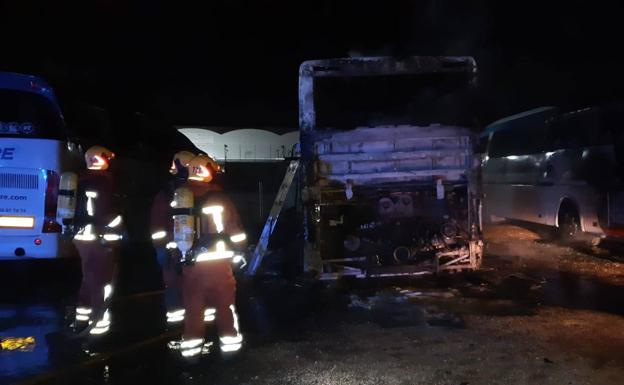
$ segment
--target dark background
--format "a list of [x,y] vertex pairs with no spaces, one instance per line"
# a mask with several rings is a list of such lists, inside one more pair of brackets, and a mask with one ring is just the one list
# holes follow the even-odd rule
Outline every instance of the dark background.
[[298,66],[303,60],[354,55],[471,55],[476,57],[480,70],[479,118],[483,125],[507,115],[545,104],[573,108],[620,98],[624,90],[621,30],[624,6],[615,1],[583,1],[549,2],[477,0],[471,1],[398,1],[321,0],[312,2],[223,0],[204,2],[168,2],[115,0],[49,1],[16,0],[3,2],[0,11],[0,69],[39,74],[51,82],[60,96],[71,125],[75,102],[87,102],[118,110],[141,110],[161,122],[190,125],[297,127],[297,84]]

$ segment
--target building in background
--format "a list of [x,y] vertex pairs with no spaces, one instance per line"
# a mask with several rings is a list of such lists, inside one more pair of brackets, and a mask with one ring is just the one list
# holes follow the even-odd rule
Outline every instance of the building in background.
[[[287,168],[289,162],[284,161],[284,157],[292,156],[296,145],[299,141],[299,131],[280,128],[262,129],[252,129],[248,128],[234,129],[215,127],[202,127],[176,126],[177,130],[184,135],[200,150],[206,153],[226,167],[225,188],[241,214],[243,224],[252,245],[258,237],[270,210]],[[294,207],[294,194],[290,194],[284,207]]]
[[282,160],[286,157],[292,156],[295,146],[299,141],[299,130],[271,129],[258,129],[246,128],[230,130],[218,127],[189,127],[177,126],[178,131],[185,135],[195,146],[220,162],[228,161],[241,162],[266,162]]

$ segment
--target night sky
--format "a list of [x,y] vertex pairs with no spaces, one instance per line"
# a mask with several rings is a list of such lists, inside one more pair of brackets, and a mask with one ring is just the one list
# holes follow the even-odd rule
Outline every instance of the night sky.
[[559,2],[495,1],[388,1],[322,0],[313,2],[220,0],[200,3],[107,0],[59,1],[13,0],[0,3],[0,32],[2,37],[0,69],[39,74],[51,82],[60,96],[70,124],[73,106],[81,101],[109,108],[141,111],[163,122],[186,125],[274,127],[297,127],[297,84],[298,66],[303,60],[354,55],[472,55],[480,67],[478,112],[479,121],[484,125],[500,117],[542,105],[558,105],[568,109],[622,98],[624,87],[621,30],[624,7],[620,2],[575,1]]

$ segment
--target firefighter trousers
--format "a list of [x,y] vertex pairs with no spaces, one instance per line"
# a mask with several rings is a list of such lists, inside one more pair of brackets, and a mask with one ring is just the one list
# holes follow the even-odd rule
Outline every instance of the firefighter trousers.
[[157,258],[162,270],[163,276],[163,282],[165,286],[165,306],[167,314],[167,323],[176,323],[181,322],[184,318],[184,310],[182,294],[182,278],[175,265],[175,263],[168,249],[163,246],[156,247]]
[[239,331],[238,318],[235,307],[236,283],[229,258],[224,260],[206,261],[199,262],[191,266],[183,267],[183,291],[184,303],[186,311],[183,336],[185,340],[194,340],[203,339],[205,335],[204,314],[205,309],[213,307],[216,311],[216,325],[222,351],[234,351],[240,348],[242,341],[242,336]]
[[[95,241],[73,241],[81,258],[82,278],[77,311],[78,315],[85,315],[84,321],[89,320],[100,320],[107,318],[105,324],[109,324],[108,320],[109,318],[106,300],[111,295],[113,280],[116,272],[117,258],[117,252],[115,248],[100,243]],[[106,327],[104,332],[108,331],[108,327]]]

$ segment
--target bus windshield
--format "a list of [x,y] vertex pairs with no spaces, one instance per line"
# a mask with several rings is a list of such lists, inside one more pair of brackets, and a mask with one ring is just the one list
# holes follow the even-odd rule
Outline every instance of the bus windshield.
[[0,89],[0,137],[13,137],[62,140],[65,132],[63,122],[60,113],[52,102],[43,96],[32,92],[27,92],[15,90]]

